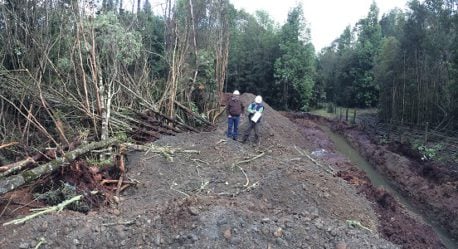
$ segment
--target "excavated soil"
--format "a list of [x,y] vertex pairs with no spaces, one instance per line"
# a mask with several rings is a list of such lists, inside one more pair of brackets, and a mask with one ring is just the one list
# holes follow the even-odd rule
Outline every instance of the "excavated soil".
[[[127,188],[121,195],[119,202],[90,211],[86,214],[67,210],[35,218],[23,224],[0,227],[0,248],[34,248],[42,238],[46,241],[39,248],[402,248],[442,248],[430,229],[410,218],[402,218],[388,209],[402,213],[402,207],[384,193],[372,188],[364,174],[358,171],[340,154],[332,153],[322,156],[312,152],[325,148],[332,152],[333,144],[312,120],[301,119],[303,123],[298,125],[266,105],[266,109],[262,122],[260,144],[246,143],[225,139],[226,122],[223,118],[214,131],[198,133],[182,133],[175,136],[162,137],[155,145],[200,151],[200,153],[175,153],[172,161],[158,153],[132,152],[128,154],[127,177],[139,181],[136,187]],[[9,203],[6,195],[0,198],[1,223],[11,220],[13,216],[26,214],[18,213],[17,204]],[[420,240],[406,234],[404,229],[410,229],[425,239]],[[347,221],[357,221],[370,230],[349,226]],[[255,97],[250,94],[243,94],[242,100],[246,105]],[[246,127],[246,117],[242,121],[242,132]],[[329,173],[329,167],[334,167],[336,175]]]
[[343,134],[350,143],[380,172],[387,177],[394,186],[419,209],[421,210],[422,214],[437,222],[446,230],[450,233],[451,237],[458,238],[458,165],[444,165],[440,162],[428,160],[421,160],[422,156],[408,144],[402,144],[395,142],[387,144],[381,144],[374,138],[366,134],[356,126],[351,126],[343,124],[339,124],[335,128],[339,133]]

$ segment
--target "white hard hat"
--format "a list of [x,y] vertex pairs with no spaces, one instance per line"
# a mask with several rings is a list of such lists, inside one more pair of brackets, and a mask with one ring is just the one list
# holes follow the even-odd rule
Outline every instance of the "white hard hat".
[[236,89],[233,93],[233,95],[240,95],[240,92],[237,90]]
[[255,102],[259,104],[262,103],[262,97],[258,95],[258,96],[255,97]]

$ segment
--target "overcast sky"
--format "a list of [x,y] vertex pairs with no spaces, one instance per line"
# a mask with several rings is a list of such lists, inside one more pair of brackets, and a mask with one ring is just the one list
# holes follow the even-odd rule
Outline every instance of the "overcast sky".
[[[253,14],[257,10],[265,10],[278,23],[282,24],[286,21],[288,12],[292,7],[296,6],[298,2],[302,2],[305,16],[311,30],[312,41],[317,52],[322,48],[328,45],[342,33],[346,26],[350,25],[353,27],[358,20],[367,16],[370,6],[373,0],[229,0],[237,9],[244,9],[248,12]],[[407,0],[375,0],[376,3],[380,10],[380,14],[387,12],[396,7],[405,9]]]

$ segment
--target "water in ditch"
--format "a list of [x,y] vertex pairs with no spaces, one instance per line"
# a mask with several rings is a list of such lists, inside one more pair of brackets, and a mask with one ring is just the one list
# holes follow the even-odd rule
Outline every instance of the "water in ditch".
[[426,224],[430,225],[439,238],[445,246],[449,249],[454,249],[458,248],[457,241],[452,239],[452,238],[445,230],[438,226],[435,222],[424,216],[418,210],[414,208],[412,204],[390,185],[388,181],[369,164],[346,140],[344,137],[333,132],[329,127],[325,126],[320,126],[335,144],[337,150],[345,156],[357,167],[365,172],[371,181],[374,186],[378,187],[382,187],[391,194],[409,211],[418,218],[422,219]]

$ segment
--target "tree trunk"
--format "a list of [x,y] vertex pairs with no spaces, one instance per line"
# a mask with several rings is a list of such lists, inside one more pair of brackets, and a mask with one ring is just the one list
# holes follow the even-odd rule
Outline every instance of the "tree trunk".
[[36,162],[33,158],[29,157],[24,160],[8,165],[0,167],[0,171],[4,173],[2,173],[0,174],[0,178],[8,176],[13,174],[29,166],[29,165],[36,164]]
[[78,157],[92,150],[105,147],[114,144],[118,142],[116,138],[111,138],[109,139],[100,141],[85,145],[72,151],[65,154],[64,157],[57,158],[50,162],[39,166],[35,168],[10,177],[4,179],[0,179],[0,195],[16,189],[17,188],[38,178],[45,174],[51,173],[51,172],[67,165]]

